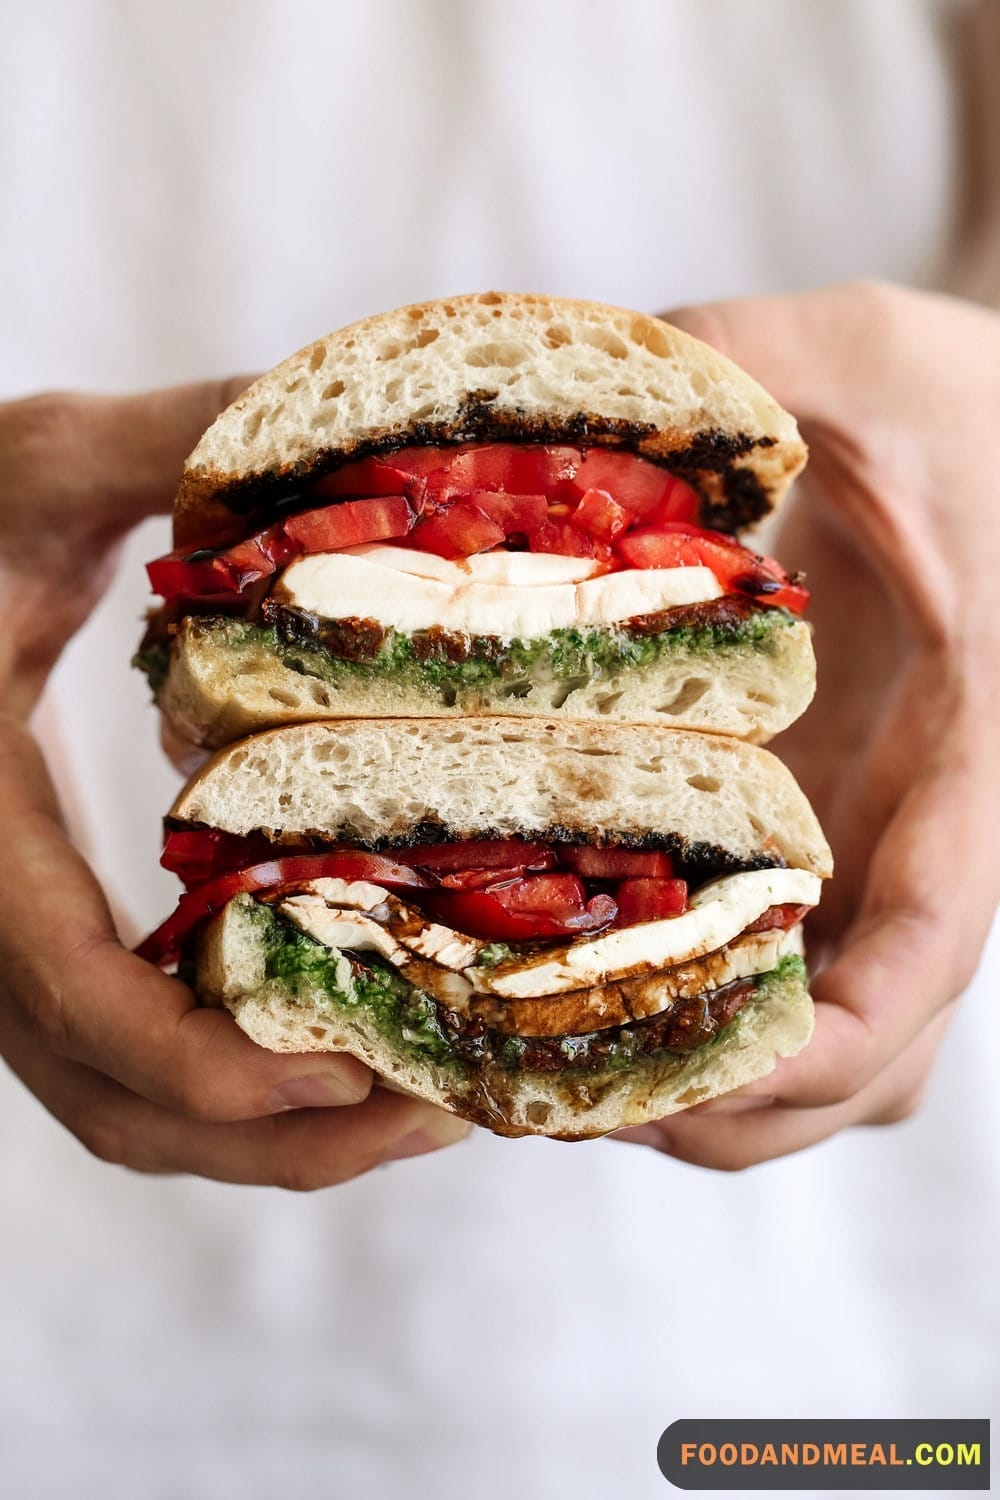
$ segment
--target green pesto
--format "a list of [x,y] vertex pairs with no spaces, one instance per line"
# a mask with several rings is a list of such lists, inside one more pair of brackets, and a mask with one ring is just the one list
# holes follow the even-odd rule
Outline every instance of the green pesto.
[[365,953],[363,969],[352,973],[348,987],[341,982],[344,973],[341,955],[277,919],[268,907],[248,899],[246,909],[258,927],[265,944],[265,978],[280,981],[294,995],[320,993],[339,1007],[364,1009],[382,1032],[399,1047],[440,1063],[450,1061],[451,1050],[434,1001],[373,954]]
[[[238,619],[215,618],[210,622],[222,645],[234,650],[257,649],[275,655],[287,669],[334,683],[360,678],[385,678],[446,692],[500,683],[512,697],[528,692],[534,684],[548,682],[587,682],[611,679],[624,670],[642,672],[668,656],[717,657],[719,652],[777,651],[779,632],[796,624],[793,616],[779,609],[758,610],[739,622],[684,626],[650,636],[622,628],[553,630],[547,636],[501,643],[494,638],[472,637],[468,660],[449,660],[443,646],[426,641],[419,655],[412,635],[391,630],[379,652],[368,660],[354,663],[336,655],[319,642],[288,642],[274,628]],[[166,671],[165,649],[155,647],[137,654],[133,663],[147,672],[154,692],[161,685]]]
[[163,685],[167,677],[169,665],[169,645],[165,642],[159,642],[135,653],[131,659],[131,665],[144,672],[147,677],[150,689],[155,695]]
[[488,944],[479,950],[476,960],[477,967],[493,967],[514,957],[514,950],[506,943],[498,941]]
[[[459,1041],[456,1054],[454,1030],[447,1025],[447,1015],[430,996],[415,987],[378,956],[365,952],[362,966],[355,965],[348,987],[345,983],[342,957],[280,920],[269,908],[247,897],[238,900],[258,928],[265,948],[265,978],[279,982],[294,995],[331,1003],[339,1009],[362,1008],[392,1046],[421,1059],[464,1071],[469,1065],[492,1063],[515,1073],[528,1046],[521,1038],[487,1028],[473,1042]],[[609,1073],[624,1069],[656,1055],[643,1045],[644,1031],[641,1024],[552,1039],[565,1063],[562,1072]],[[757,979],[757,992],[763,995],[794,978],[806,981],[806,967],[798,955],[787,955],[775,969]],[[704,1046],[714,1046],[729,1028],[724,1028]]]

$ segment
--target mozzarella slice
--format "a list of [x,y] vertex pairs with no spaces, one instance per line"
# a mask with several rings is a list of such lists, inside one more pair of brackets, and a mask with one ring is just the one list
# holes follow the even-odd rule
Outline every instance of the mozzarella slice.
[[735,874],[709,883],[694,895],[687,911],[675,917],[636,925],[562,947],[551,956],[538,961],[498,966],[497,970],[475,968],[467,972],[475,990],[513,998],[542,997],[603,983],[614,977],[642,971],[664,969],[711,952],[732,941],[774,904],[817,905],[821,886],[818,876],[796,869],[769,869]]
[[514,552],[501,549],[473,555],[458,565],[473,581],[531,587],[548,584],[576,583],[592,577],[600,571],[600,564],[594,559],[542,553]]
[[455,588],[462,582],[464,575],[462,569],[457,563],[431,553],[379,543],[367,543],[343,550],[339,555],[359,558],[370,564],[383,568],[449,583]]
[[702,567],[623,571],[572,583],[522,585],[486,582],[457,567],[458,583],[450,575],[430,577],[386,567],[355,549],[349,552],[310,555],[290,564],[273,588],[274,598],[319,617],[374,619],[384,626],[410,633],[435,627],[469,635],[489,635],[507,639],[533,639],[558,629],[611,625],[636,616],[717,598],[724,592],[710,569]]

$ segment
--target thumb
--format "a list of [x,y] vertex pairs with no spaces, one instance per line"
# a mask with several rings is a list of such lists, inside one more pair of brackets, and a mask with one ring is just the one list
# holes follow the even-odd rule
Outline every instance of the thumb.
[[124,396],[113,396],[68,392],[47,393],[0,404],[0,489],[8,548],[23,548],[25,568],[37,561],[40,540],[63,541],[69,533],[107,547],[146,516],[170,510],[185,460],[210,422],[243,391],[252,378],[238,376]]
[[837,425],[850,416],[847,406],[858,384],[859,350],[864,349],[866,363],[872,359],[872,341],[890,301],[886,288],[847,284],[781,297],[747,297],[677,308],[660,315],[668,322],[712,346],[751,374],[779,403],[806,421],[814,417]]
[[211,422],[251,384],[255,376],[237,376],[119,397],[84,397],[90,419],[88,446],[92,456],[91,480],[104,489],[107,519],[116,530],[125,531],[146,516],[171,510],[185,460]]

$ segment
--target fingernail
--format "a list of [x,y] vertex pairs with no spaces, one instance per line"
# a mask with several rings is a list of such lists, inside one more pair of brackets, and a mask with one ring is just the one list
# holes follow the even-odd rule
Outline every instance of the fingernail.
[[276,1087],[272,1096],[272,1103],[277,1110],[318,1107],[343,1106],[359,1103],[367,1096],[369,1086],[360,1084],[333,1071],[314,1073],[287,1080]]
[[468,1122],[442,1111],[439,1118],[434,1118],[423,1126],[407,1134],[387,1151],[383,1159],[391,1161],[424,1154],[458,1142],[470,1135],[472,1127]]

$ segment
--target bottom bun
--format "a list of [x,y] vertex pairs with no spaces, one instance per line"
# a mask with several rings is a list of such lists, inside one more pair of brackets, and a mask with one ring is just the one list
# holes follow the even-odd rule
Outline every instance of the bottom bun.
[[389,1085],[432,1102],[504,1136],[540,1135],[570,1140],[592,1138],[628,1126],[651,1122],[769,1075],[779,1058],[795,1054],[809,1041],[813,1026],[813,1009],[802,959],[789,956],[778,968],[758,977],[756,991],[719,1035],[688,1053],[657,1052],[595,1071],[570,1066],[554,1071],[529,1071],[430,1055],[422,1031],[394,1012],[391,1002],[379,1013],[353,993],[350,963],[336,952],[299,936],[296,950],[316,960],[292,970],[278,958],[283,930],[268,908],[245,896],[234,899],[204,931],[197,953],[195,987],[205,1003],[225,1006],[253,1041],[276,1052],[346,1051],[366,1063]]

